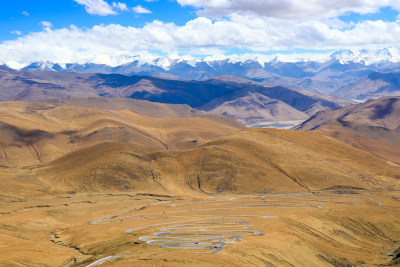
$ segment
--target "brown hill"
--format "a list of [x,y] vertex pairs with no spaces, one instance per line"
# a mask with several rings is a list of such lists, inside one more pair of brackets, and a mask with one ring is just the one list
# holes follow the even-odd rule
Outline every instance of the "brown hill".
[[325,135],[331,136],[344,141],[358,148],[369,152],[379,157],[400,165],[400,133],[383,127],[366,126],[350,122],[336,121],[331,121],[331,122],[316,129],[316,131]]
[[328,123],[332,120],[336,120],[352,122],[359,124],[370,126],[384,127],[396,131],[400,131],[400,97],[388,97],[369,101],[362,104],[347,106],[341,108],[326,110],[319,112],[303,123],[295,128],[301,130],[312,130]]
[[[280,86],[268,87],[260,83],[231,76],[223,76],[203,81],[176,80],[147,76],[128,76],[116,74],[96,74],[70,73],[43,71],[17,71],[3,67],[0,70],[0,101],[44,101],[54,99],[60,99],[64,100],[70,97],[85,98],[92,97],[125,98],[139,99],[162,103],[183,104],[205,111],[213,110],[221,114],[231,114],[231,101],[235,102],[235,106],[241,109],[240,115],[232,114],[234,119],[240,118],[242,122],[260,120],[269,122],[303,120],[318,111],[344,105],[342,100],[305,91],[298,91]],[[235,101],[236,98],[256,98],[256,102],[264,103],[267,98],[280,103],[280,112],[274,117],[275,106],[265,105],[239,100]],[[249,107],[249,112],[245,109]],[[284,116],[287,112],[289,116]]]
[[295,124],[306,120],[309,116],[302,112],[281,101],[269,98],[261,94],[255,92],[244,96],[233,99],[234,100],[224,102],[210,111],[212,113],[222,114],[234,118],[241,123],[249,126],[254,125],[262,125],[271,122],[277,122],[298,121]]
[[[400,237],[399,212],[400,182],[400,170],[399,166],[338,140],[313,131],[299,131],[268,129],[243,129],[220,116],[210,119],[202,117],[184,118],[153,118],[141,115],[116,100],[102,104],[101,99],[82,101],[35,103],[9,102],[0,104],[0,135],[1,155],[0,176],[0,248],[0,266],[92,266],[104,261],[106,265],[131,266],[230,266],[232,262],[238,262],[237,266],[294,265],[334,266],[396,264],[398,260],[398,246],[395,242]],[[185,107],[161,106],[153,111],[143,103],[143,110],[155,116],[160,112],[174,116],[182,112],[189,116]],[[144,242],[142,237],[149,237],[161,231],[169,236],[155,236],[179,244],[173,249]],[[197,252],[216,252],[219,245],[224,250],[209,257]],[[187,257],[190,246],[195,253]],[[174,234],[163,232],[175,228]],[[192,240],[195,235],[201,240]]]
[[[13,168],[32,184],[40,185],[41,190],[74,191],[127,191],[180,194],[229,192],[236,193],[290,192],[342,187],[352,187],[372,189],[397,187],[400,170],[382,159],[332,138],[311,132],[268,129],[243,129],[240,125],[220,116],[211,119],[202,117],[184,118],[152,118],[141,115],[125,107],[126,103],[115,99],[104,103],[102,108],[84,108],[85,100],[40,103],[6,102],[0,104],[0,139],[1,153],[0,162],[4,169]],[[161,110],[170,110],[162,114],[189,114],[185,108],[148,103],[156,106]],[[88,105],[96,106],[102,99],[91,99]],[[142,107],[148,113],[157,115],[158,111],[150,111]],[[107,105],[124,109],[108,108]]]
[[[256,110],[262,117],[263,109],[266,109],[270,114],[262,118],[268,122],[272,121],[270,115],[274,113],[274,106],[271,107],[259,104],[267,100],[274,101],[279,101],[282,113],[277,113],[278,117],[275,121],[289,121],[296,117],[301,120],[305,116],[309,116],[314,114],[319,111],[329,108],[333,108],[347,104],[352,103],[352,101],[345,100],[334,97],[330,97],[304,90],[295,90],[280,86],[270,87],[263,84],[248,80],[231,76],[219,76],[205,81],[216,86],[220,86],[231,89],[231,92],[215,98],[198,108],[208,111],[213,110],[218,110],[218,112],[223,112],[226,105],[229,114],[231,103],[235,102],[235,107],[243,109],[239,117],[245,117],[251,120],[254,114],[253,110]],[[282,119],[282,115],[286,113],[291,114]],[[294,116],[294,110],[298,111]]]
[[270,129],[246,129],[236,133],[216,140],[194,149],[178,151],[161,151],[140,146],[113,142],[100,143],[68,154],[34,171],[39,177],[53,188],[64,191],[101,191],[116,190],[174,194],[183,195],[197,193],[216,193],[220,192],[241,193],[292,192],[333,188],[359,188],[370,189],[395,188],[399,186],[400,176],[400,169],[375,156],[335,139],[312,132],[294,131]]
[[296,129],[305,130],[314,130],[326,135],[334,137],[351,144],[357,148],[362,149],[382,158],[398,164],[400,163],[400,97],[388,97],[376,100],[371,100],[363,104],[343,107],[344,108],[323,111],[318,113],[302,124],[296,127]]
[[[7,166],[26,166],[50,161],[75,150],[101,142],[112,140],[130,144],[135,144],[157,149],[185,149],[195,147],[221,136],[235,132],[243,127],[232,119],[222,116],[205,116],[185,105],[166,105],[134,100],[102,99],[96,99],[87,100],[72,100],[31,103],[23,102],[6,102],[0,103],[0,164]],[[152,118],[138,114],[136,110],[143,114],[164,118]],[[93,108],[84,108],[85,104]],[[194,117],[197,113],[202,116]]]

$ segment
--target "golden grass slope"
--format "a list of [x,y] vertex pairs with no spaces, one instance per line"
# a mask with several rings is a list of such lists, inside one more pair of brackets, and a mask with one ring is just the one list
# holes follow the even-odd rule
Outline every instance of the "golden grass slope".
[[400,164],[400,133],[383,127],[378,127],[361,125],[356,123],[339,121],[331,121],[331,122],[316,129],[316,131],[325,135],[334,137],[338,139],[346,142],[358,148],[366,151],[379,157],[387,160],[396,164]]
[[[129,109],[118,100],[107,100],[112,103],[100,105],[96,108],[84,108],[82,104],[74,106],[73,103],[57,102],[28,103],[24,102],[4,102],[0,104],[0,164],[6,166],[26,166],[50,161],[75,150],[101,142],[113,140],[129,144],[135,144],[157,149],[185,149],[195,147],[221,136],[232,133],[242,128],[242,126],[230,119],[223,116],[206,116],[190,118],[190,107],[180,107],[184,111],[173,109],[169,105],[155,104],[145,101],[140,102],[142,106],[147,103],[149,108],[140,107],[141,113],[150,113],[154,116],[158,115],[165,118],[154,118],[138,114],[134,109]],[[123,109],[117,109],[119,103]],[[181,113],[184,118],[177,118]]]
[[[239,125],[222,117],[191,117],[187,107],[161,106],[152,110],[144,105],[142,109],[155,117],[160,112],[174,118],[157,118],[141,115],[121,102],[102,103],[100,98],[85,104],[85,100],[71,104],[51,102],[41,103],[8,102],[0,104],[0,136],[1,154],[0,177],[0,266],[87,266],[110,256],[126,255],[104,262],[102,266],[385,266],[399,264],[400,225],[399,214],[400,190],[400,167],[381,158],[334,138],[312,131],[299,131],[268,129],[244,129]],[[174,226],[179,232],[182,225],[202,233],[211,225],[218,227],[213,231],[230,231],[244,225],[263,234],[253,236],[245,231],[233,232],[244,238],[225,245],[220,253],[210,254],[199,253],[189,254],[187,249],[165,248],[141,242],[140,237],[152,236],[167,226]],[[113,223],[90,223],[105,218]],[[186,118],[172,117],[185,112]]]
[[337,188],[392,189],[399,187],[400,169],[387,161],[335,139],[313,132],[266,129],[243,129],[240,125],[220,116],[213,120],[204,117],[184,118],[152,118],[143,116],[128,108],[119,109],[107,108],[85,108],[80,104],[75,106],[45,102],[40,103],[7,102],[0,105],[0,146],[1,152],[0,162],[4,170],[15,169],[15,173],[21,173],[5,181],[13,188],[25,183],[45,194],[52,192],[87,192],[130,191],[150,193],[186,195],[190,194],[292,192]]
[[135,191],[147,193],[186,195],[196,193],[210,194],[221,193],[264,193],[293,192],[334,188],[391,189],[400,188],[400,168],[367,152],[355,148],[338,140],[313,132],[266,129],[247,129],[215,140],[196,148],[178,151],[157,150],[135,145],[117,142],[100,143],[68,154],[58,159],[33,170],[41,180],[56,190],[82,192],[89,191],[93,192],[113,190],[121,191]]
[[400,97],[387,97],[381,99],[371,100],[363,104],[348,106],[342,108],[323,111],[310,118],[310,119],[295,128],[302,130],[314,130],[325,135],[337,138],[354,146],[396,164],[400,164]]
[[[348,194],[334,194],[331,190],[305,194],[255,196],[251,195],[217,195],[208,196],[203,194],[202,198],[178,197],[137,194],[131,192],[83,193],[36,197],[32,197],[27,201],[4,201],[0,207],[0,266],[87,266],[103,258],[118,255],[126,256],[109,260],[99,266],[361,266],[396,266],[399,262],[400,219],[399,192],[375,192],[348,190]],[[213,219],[200,221],[200,223],[247,222],[251,223],[248,229],[260,230],[264,235],[256,236],[243,236],[241,241],[227,244],[220,253],[207,254],[201,253],[187,253],[191,250],[162,248],[141,242],[139,238],[160,232],[159,228],[180,223],[185,220],[198,220],[200,215]],[[92,224],[90,222],[104,218],[113,218],[114,223],[102,224]],[[237,217],[216,219],[222,214],[238,215]],[[137,227],[136,231],[126,234],[125,230]],[[262,218],[262,215],[274,216],[269,218]],[[379,206],[373,199],[384,205]],[[322,208],[311,207],[319,204]],[[248,217],[248,214],[261,215]],[[156,224],[152,227],[140,227]],[[215,209],[222,206],[223,210]]]

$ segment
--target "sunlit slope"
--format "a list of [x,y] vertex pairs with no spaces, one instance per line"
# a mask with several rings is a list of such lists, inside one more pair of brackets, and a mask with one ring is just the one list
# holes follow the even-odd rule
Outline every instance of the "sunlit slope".
[[296,129],[305,130],[313,130],[328,136],[334,137],[377,156],[397,164],[400,164],[400,97],[388,97],[380,99],[371,100],[363,104],[348,106],[342,108],[322,111],[318,113],[302,124],[296,127]]
[[159,151],[140,146],[114,142],[101,143],[68,154],[35,170],[41,180],[57,190],[70,191],[87,191],[132,190],[142,192],[188,194],[195,192],[202,193],[241,193],[292,192],[335,188],[392,189],[399,186],[400,176],[400,169],[373,155],[338,140],[314,132],[294,131],[270,129],[247,129],[218,139],[196,148],[179,151]]
[[164,190],[157,181],[160,177],[156,170],[156,151],[148,147],[137,146],[124,143],[110,142],[106,142],[81,149],[68,154],[50,163],[46,164],[38,170],[39,177],[43,177],[41,180],[50,185],[54,189],[64,191],[88,191],[92,192],[103,191],[142,191],[156,193]]
[[331,122],[316,129],[316,131],[325,135],[331,136],[351,144],[356,147],[364,150],[396,164],[400,164],[400,132],[381,127],[367,126],[351,122],[331,121]]
[[[89,102],[73,100],[36,103],[8,102],[0,103],[0,164],[7,173],[22,172],[18,179],[7,180],[10,186],[16,187],[22,180],[41,190],[63,192],[135,191],[145,193],[171,194],[238,193],[295,192],[340,187],[375,189],[392,189],[399,185],[400,169],[396,165],[338,140],[315,132],[266,129],[243,129],[241,125],[223,116],[191,117],[190,107],[157,104],[148,102],[141,102],[141,110],[154,117],[145,116],[130,108],[132,103],[115,100],[103,103],[100,98]],[[155,118],[161,113],[165,118]],[[181,113],[184,118],[177,118]]]
[[[106,141],[117,141],[129,144],[134,144],[156,149],[184,149],[196,147],[216,138],[232,133],[242,128],[241,125],[230,119],[223,116],[214,117],[210,116],[194,117],[178,118],[179,112],[173,110],[167,105],[163,106],[159,111],[153,112],[150,102],[147,111],[142,107],[142,112],[152,113],[155,117],[160,113],[165,118],[154,118],[138,114],[135,110],[126,108],[121,109],[89,108],[67,105],[58,103],[52,104],[47,102],[39,103],[5,102],[0,104],[0,164],[4,166],[24,166],[48,162],[56,159],[72,151]],[[167,118],[170,113],[172,118]]]
[[388,97],[374,100],[370,100],[362,104],[356,105],[351,105],[335,109],[330,109],[319,112],[303,123],[295,128],[297,129],[302,130],[313,130],[334,120],[345,121],[369,126],[384,127],[396,131],[400,131],[400,97]]
[[192,187],[196,188],[196,178],[199,177],[202,185],[201,190],[208,192],[214,192],[219,189],[236,192],[265,192],[313,190],[341,186],[345,187],[380,188],[392,183],[399,184],[400,169],[390,166],[386,161],[332,138],[321,135],[317,133],[270,129],[247,129],[237,133],[209,143],[201,148],[196,148],[194,153],[187,151],[181,152],[187,159],[186,165],[191,167],[190,173]]

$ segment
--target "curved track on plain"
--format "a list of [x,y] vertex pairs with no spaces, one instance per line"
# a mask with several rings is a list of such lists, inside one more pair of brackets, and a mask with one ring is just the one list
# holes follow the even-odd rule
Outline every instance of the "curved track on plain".
[[[259,236],[264,235],[261,231],[254,229],[252,224],[245,220],[254,217],[266,219],[273,219],[277,217],[266,214],[251,214],[251,210],[292,209],[320,209],[329,208],[329,205],[373,205],[384,206],[380,202],[364,194],[345,195],[326,192],[312,192],[270,195],[261,195],[242,199],[233,197],[225,199],[184,203],[178,203],[166,206],[164,211],[160,212],[144,213],[118,217],[99,219],[91,223],[95,225],[127,222],[131,222],[136,226],[125,230],[127,234],[140,231],[149,232],[154,231],[152,235],[143,236],[138,239],[152,246],[157,246],[161,248],[177,249],[192,253],[215,253],[220,252],[229,244],[241,241],[244,237]],[[129,255],[117,255],[105,257],[87,266],[95,266],[110,260]],[[141,220],[150,220],[154,222],[165,219],[169,220],[166,222],[141,225]],[[213,211],[208,214],[198,214],[208,211]]]

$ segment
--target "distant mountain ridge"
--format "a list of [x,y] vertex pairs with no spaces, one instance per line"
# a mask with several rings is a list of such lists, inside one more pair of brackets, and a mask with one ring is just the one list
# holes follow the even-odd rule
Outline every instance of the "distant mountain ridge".
[[361,79],[355,83],[349,86],[344,87],[339,90],[335,92],[336,95],[347,98],[358,99],[364,99],[379,98],[389,96],[399,96],[400,90],[400,72],[396,73],[386,73],[372,72],[367,76]]
[[49,62],[32,62],[21,70],[36,70],[62,72],[96,73],[151,76],[172,79],[204,80],[219,76],[226,75],[244,78],[259,82],[269,86],[282,86],[300,90],[304,89],[326,94],[342,96],[364,100],[392,95],[400,95],[397,89],[388,93],[374,93],[377,89],[373,88],[366,94],[347,94],[342,91],[351,91],[353,87],[357,87],[358,83],[374,73],[386,74],[391,73],[400,73],[400,47],[370,50],[366,49],[356,50],[341,50],[323,56],[311,55],[279,55],[275,56],[261,55],[222,56],[199,58],[187,56],[169,55],[163,56],[141,55],[124,58],[123,64],[116,66],[110,66],[102,64],[87,63],[83,64],[71,63],[65,64]]
[[168,79],[149,76],[137,75],[128,76],[119,74],[92,74],[70,73],[25,70],[20,72],[6,67],[0,67],[0,101],[41,101],[53,99],[66,99],[70,97],[86,98],[91,97],[128,98],[146,100],[154,102],[174,104],[185,104],[203,111],[225,115],[237,120],[241,123],[248,125],[271,123],[282,121],[303,121],[316,112],[324,109],[337,107],[352,103],[351,101],[337,99],[311,92],[299,91],[280,86],[270,87],[253,81],[231,76],[222,76],[203,81]]
[[[113,73],[128,74],[134,71],[137,73],[140,69],[144,70],[148,69],[154,71],[161,70],[174,72],[178,72],[186,65],[205,71],[216,70],[227,63],[233,65],[237,64],[250,65],[249,67],[262,67],[267,69],[272,66],[282,63],[305,63],[310,62],[323,64],[332,61],[337,61],[343,64],[352,63],[359,63],[363,65],[381,65],[387,63],[400,63],[400,46],[380,49],[355,49],[339,50],[329,54],[320,55],[316,54],[290,55],[281,54],[273,55],[258,55],[256,54],[242,55],[195,57],[190,56],[168,55],[164,56],[150,55],[146,55],[126,56],[120,65],[114,66],[103,64],[88,63],[82,64],[72,63],[61,63],[46,61],[31,62],[22,69],[37,69],[51,71],[74,71],[79,72],[90,71],[95,67],[101,67]],[[2,64],[8,65],[4,61]]]

